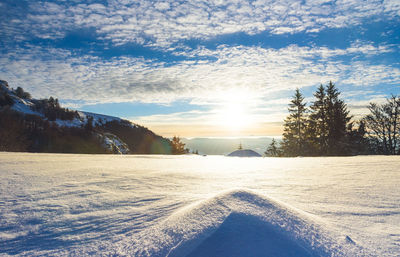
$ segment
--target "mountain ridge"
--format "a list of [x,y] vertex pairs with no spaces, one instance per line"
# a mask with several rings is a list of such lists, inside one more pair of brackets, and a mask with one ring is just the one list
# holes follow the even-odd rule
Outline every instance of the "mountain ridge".
[[106,115],[63,108],[55,98],[43,99],[34,99],[20,87],[14,89],[9,86],[7,81],[0,80],[0,151],[54,152],[61,153],[106,153],[129,154],[170,154],[172,146],[170,140],[162,137],[142,126],[121,118]]

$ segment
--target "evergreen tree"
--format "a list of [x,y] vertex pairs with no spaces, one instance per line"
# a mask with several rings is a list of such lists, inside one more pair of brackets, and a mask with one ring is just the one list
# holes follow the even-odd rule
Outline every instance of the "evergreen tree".
[[329,83],[326,89],[326,104],[325,102],[326,109],[327,131],[326,153],[329,155],[347,155],[349,148],[348,142],[346,140],[347,128],[350,121],[352,117],[349,116],[349,112],[346,105],[343,100],[339,99],[340,92],[338,90],[332,82]]
[[288,109],[289,113],[287,117],[284,122],[284,131],[283,135],[282,148],[285,155],[289,156],[293,156],[304,155],[306,146],[305,148],[306,139],[305,135],[306,125],[306,103],[303,102],[304,98],[298,89],[296,89],[295,94],[292,99]]
[[174,136],[171,142],[172,150],[172,154],[185,154],[186,152],[185,148],[185,144],[181,142],[180,138],[176,136]]
[[271,143],[268,147],[265,153],[263,153],[267,156],[276,157],[281,156],[281,152],[274,138],[273,138]]
[[373,153],[370,148],[370,144],[369,140],[365,137],[366,133],[366,129],[365,122],[362,120],[357,123],[358,127],[356,128],[352,128],[354,127],[354,123],[353,122],[349,123],[347,130],[347,138],[348,146],[347,154],[354,155],[364,154],[368,154]]
[[27,92],[26,92],[20,87],[16,87],[18,88],[14,91],[17,96],[24,99],[31,99],[31,95]]
[[85,125],[84,124],[84,129],[88,132],[92,132],[94,131],[93,122],[94,119],[93,116],[87,116],[87,121]]
[[324,155],[327,148],[327,142],[328,128],[326,110],[326,96],[325,87],[321,84],[320,86],[314,94],[315,100],[310,107],[311,113],[308,120],[307,133],[307,140],[311,149],[309,149],[311,155]]
[[362,138],[364,136],[361,131],[353,130],[353,125],[350,121],[352,117],[350,116],[346,105],[343,100],[339,99],[340,93],[333,83],[331,81],[325,88],[322,84],[314,94],[316,99],[310,107],[311,111],[307,125],[307,138],[310,155],[346,155],[354,153],[354,149],[351,149],[351,140],[355,140],[362,141],[359,137],[362,133]]
[[14,103],[14,101],[12,97],[6,92],[1,92],[0,90],[0,108],[6,106],[12,106]]

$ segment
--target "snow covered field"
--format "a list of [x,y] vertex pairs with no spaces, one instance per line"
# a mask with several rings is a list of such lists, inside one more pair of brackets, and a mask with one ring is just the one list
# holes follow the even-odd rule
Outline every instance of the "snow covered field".
[[400,157],[384,157],[280,158],[242,158],[215,156],[156,156],[72,155],[12,153],[0,153],[0,255],[68,255],[77,256],[92,255],[153,256],[248,256],[377,256],[400,256]]

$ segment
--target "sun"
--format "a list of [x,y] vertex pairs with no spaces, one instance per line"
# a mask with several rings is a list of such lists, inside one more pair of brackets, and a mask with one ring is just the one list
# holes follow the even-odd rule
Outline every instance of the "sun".
[[248,125],[248,115],[243,107],[237,104],[230,104],[225,106],[224,106],[219,115],[221,124],[224,127],[234,131],[239,131]]
[[216,119],[218,124],[226,130],[233,132],[239,132],[246,128],[251,127],[252,123],[251,107],[253,102],[253,96],[246,92],[240,91],[232,91],[226,93],[222,99],[220,105],[218,106]]

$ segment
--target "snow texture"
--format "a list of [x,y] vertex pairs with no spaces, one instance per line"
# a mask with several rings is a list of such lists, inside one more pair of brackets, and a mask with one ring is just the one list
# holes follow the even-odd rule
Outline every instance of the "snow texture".
[[98,134],[98,135],[101,139],[105,148],[114,153],[121,154],[127,154],[131,151],[130,150],[127,144],[125,143],[115,135],[110,133],[106,133],[102,134]]
[[138,256],[250,256],[348,256],[362,253],[363,250],[339,237],[331,238],[328,232],[324,232],[320,226],[315,223],[305,215],[270,199],[264,198],[252,192],[241,190],[235,190],[212,198],[197,205],[174,214],[159,226],[139,235],[135,243],[123,249],[124,254]]
[[400,251],[400,173],[400,158],[384,156],[310,158],[231,158],[220,156],[171,156],[31,154],[25,153],[0,153],[0,256],[39,256],[397,256]]

